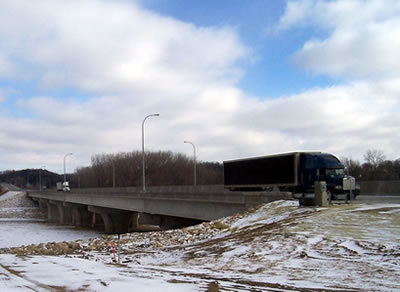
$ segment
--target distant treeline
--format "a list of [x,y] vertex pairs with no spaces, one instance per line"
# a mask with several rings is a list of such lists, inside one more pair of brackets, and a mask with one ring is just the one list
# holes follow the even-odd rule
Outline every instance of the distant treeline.
[[[92,156],[92,161],[91,166],[79,168],[76,171],[69,179],[72,187],[76,186],[85,187],[112,187],[115,179],[115,187],[142,186],[142,152],[136,151],[132,152],[113,154],[99,154]],[[156,152],[146,152],[145,158],[146,164],[146,186],[190,185],[194,183],[194,160],[185,155],[168,151],[160,151]],[[196,162],[197,180],[197,184],[223,184],[223,164],[214,162]]]
[[361,181],[389,180],[400,180],[400,159],[394,160],[387,160],[384,154],[381,150],[372,149],[367,151],[364,155],[365,162],[361,163],[357,160],[352,159],[350,158],[342,157],[341,161],[345,166],[349,175],[353,176],[357,179]]

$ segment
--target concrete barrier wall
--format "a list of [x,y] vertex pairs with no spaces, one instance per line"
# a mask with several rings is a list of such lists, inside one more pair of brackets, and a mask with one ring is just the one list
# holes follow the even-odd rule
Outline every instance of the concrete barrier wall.
[[361,195],[400,195],[400,181],[396,180],[397,181],[359,181],[361,193]]
[[[180,186],[155,186],[157,187],[152,186],[146,187],[146,192],[149,193],[197,193],[218,192],[229,192],[229,190],[225,189],[223,185],[199,185],[195,186],[191,185],[184,185]],[[92,192],[101,193],[108,193],[112,192],[123,193],[142,193],[142,187],[120,187],[114,188],[108,187],[106,188],[74,188],[73,191],[83,193],[94,193]]]

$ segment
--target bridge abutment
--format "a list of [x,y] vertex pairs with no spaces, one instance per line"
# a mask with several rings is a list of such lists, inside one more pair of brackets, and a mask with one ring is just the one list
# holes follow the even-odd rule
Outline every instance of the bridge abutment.
[[275,191],[277,192],[244,192],[245,208],[246,210],[252,208],[259,206],[259,205],[264,203],[268,203],[279,200],[291,200],[293,195],[289,192],[281,192]]

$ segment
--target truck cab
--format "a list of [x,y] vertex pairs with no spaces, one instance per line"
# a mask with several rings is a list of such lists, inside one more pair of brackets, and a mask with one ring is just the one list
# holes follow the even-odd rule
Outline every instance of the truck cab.
[[[303,192],[313,192],[314,185],[315,181],[325,181],[327,186],[327,191],[334,197],[345,194],[346,193],[343,188],[343,180],[350,176],[345,176],[344,166],[337,157],[331,154],[327,153],[304,153],[301,158],[301,177],[300,179],[302,183]],[[355,191],[355,196],[359,194],[359,192]]]
[[57,191],[60,191],[69,192],[70,190],[69,182],[67,181],[63,181],[65,182],[57,182],[56,185]]

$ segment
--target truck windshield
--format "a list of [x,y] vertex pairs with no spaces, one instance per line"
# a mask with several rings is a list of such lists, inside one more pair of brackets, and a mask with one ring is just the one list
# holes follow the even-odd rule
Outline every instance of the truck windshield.
[[320,154],[319,156],[318,154],[320,168],[331,169],[340,169],[344,168],[343,166],[338,159],[334,156],[330,154]]
[[326,169],[325,172],[327,176],[344,176],[344,169]]

